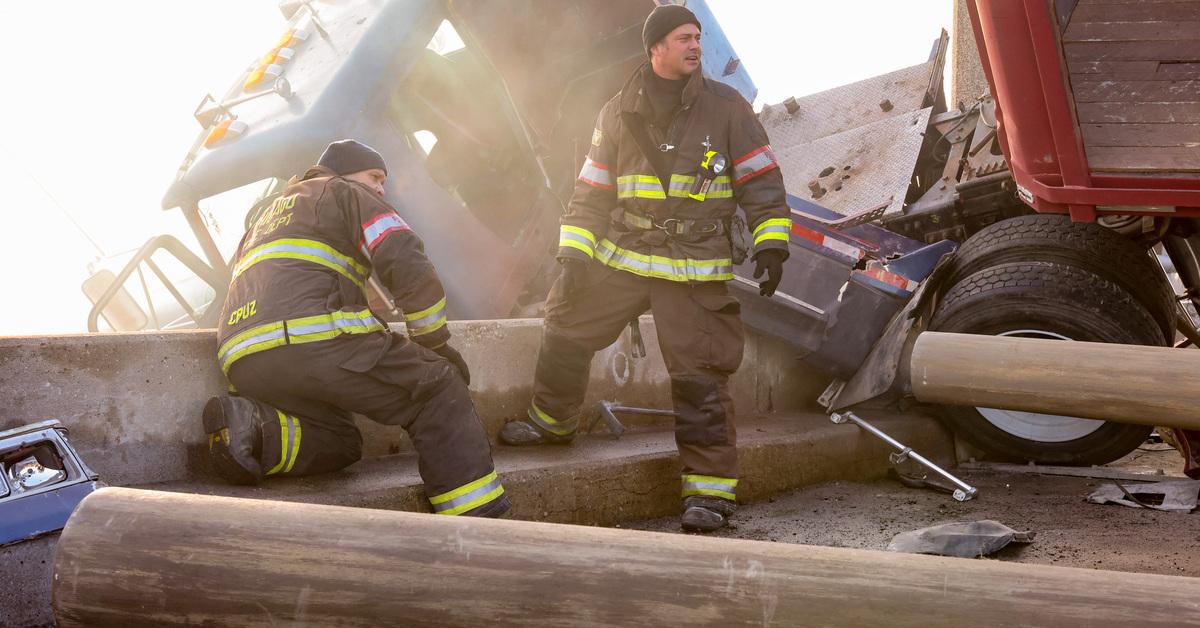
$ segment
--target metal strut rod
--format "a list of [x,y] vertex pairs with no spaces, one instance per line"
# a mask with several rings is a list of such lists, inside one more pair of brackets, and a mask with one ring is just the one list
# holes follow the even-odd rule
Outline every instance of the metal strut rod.
[[910,458],[914,460],[948,480],[958,487],[952,494],[954,499],[961,502],[969,500],[976,495],[977,489],[971,486],[922,456],[913,450],[859,417],[850,411],[831,413],[830,418],[836,424],[843,424],[849,421],[853,423],[896,448],[899,452],[891,455],[892,462],[898,464]]

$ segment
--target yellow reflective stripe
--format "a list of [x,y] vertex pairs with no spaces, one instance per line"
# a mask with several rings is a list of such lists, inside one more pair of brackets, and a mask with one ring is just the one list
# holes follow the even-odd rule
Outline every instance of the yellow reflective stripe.
[[498,478],[494,469],[492,472],[472,482],[450,491],[430,498],[431,504],[437,505],[466,494]]
[[446,325],[447,317],[445,311],[446,299],[444,297],[430,307],[412,314],[405,314],[406,325],[411,336],[421,335],[430,333]]
[[562,225],[559,230],[563,233],[572,233],[586,238],[593,247],[596,243],[596,238],[594,234],[588,230],[583,228],[569,225]]
[[596,259],[608,266],[643,276],[665,279],[673,281],[706,281],[729,280],[733,279],[733,266],[731,258],[723,258],[710,260],[680,259],[642,254],[618,247],[606,238],[601,240]]
[[660,180],[657,176],[649,175],[625,175],[617,178],[618,198],[630,198],[665,199],[666,195]]
[[218,358],[222,369],[226,374],[236,360],[251,354],[287,344],[300,344],[328,339],[343,334],[361,334],[384,330],[383,324],[376,320],[369,309],[356,312],[339,311],[328,314],[317,315],[265,324],[243,331],[224,343],[218,351]]
[[236,279],[247,270],[259,262],[269,259],[295,259],[307,261],[326,267],[342,275],[361,289],[371,270],[326,244],[314,240],[285,238],[262,244],[244,253],[235,266],[231,281]]
[[727,486],[731,489],[736,488],[739,479],[733,478],[724,478],[716,476],[712,476],[692,474],[684,474],[682,477],[685,482],[703,482],[716,484],[720,484]]
[[488,474],[472,482],[450,491],[430,498],[430,502],[435,512],[441,515],[456,515],[472,510],[492,501],[504,493],[504,489],[494,470]]
[[[732,181],[729,176],[722,175],[713,179],[704,197],[710,199],[733,198],[733,190]],[[690,197],[690,190],[695,181],[695,175],[672,174],[671,181],[668,194],[672,197]]]
[[443,309],[446,304],[446,299],[444,297],[428,308],[411,314],[406,313],[404,317],[406,321],[413,322],[419,321],[428,316]]
[[300,421],[293,417],[295,429],[295,438],[290,453],[290,459],[286,467],[283,472],[287,473],[291,471],[298,457],[302,432]]
[[573,433],[576,429],[576,422],[571,420],[559,420],[552,417],[539,408],[532,400],[529,414],[530,418],[541,427],[555,435],[564,436]]
[[298,419],[287,415],[276,409],[281,429],[280,461],[265,474],[272,475],[281,471],[285,473],[290,472],[295,463],[299,448],[300,436],[300,423]]
[[787,242],[789,239],[792,223],[791,218],[777,218],[765,220],[754,229],[754,244],[757,245],[764,241],[775,240]]
[[732,500],[736,499],[735,491],[738,480],[734,478],[724,478],[712,476],[684,474],[682,478],[682,495],[685,497],[693,495],[701,495],[717,497]]
[[252,328],[235,336],[221,346],[217,355],[223,371],[227,373],[232,364],[237,360],[248,355],[286,344],[287,341],[283,322],[275,322]]
[[560,228],[560,236],[559,247],[572,247],[585,253],[590,257],[594,257],[596,238],[589,230],[569,225],[562,225]]

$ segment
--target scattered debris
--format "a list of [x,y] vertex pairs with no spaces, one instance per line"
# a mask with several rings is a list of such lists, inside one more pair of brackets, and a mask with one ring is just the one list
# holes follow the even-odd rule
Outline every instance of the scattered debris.
[[1000,550],[1012,542],[1031,543],[1037,532],[1015,530],[994,520],[982,520],[972,522],[944,524],[901,533],[895,536],[886,548],[890,551],[909,553],[930,554],[969,558],[984,556]]
[[1141,474],[1104,467],[1072,467],[1029,464],[1025,465],[1016,464],[981,462],[973,462],[959,463],[959,469],[989,471],[1011,473],[1026,473],[1046,475],[1056,475],[1144,482],[1160,482],[1166,474],[1160,469],[1154,474]]
[[1200,493],[1200,480],[1172,480],[1126,487],[1118,483],[1102,485],[1087,497],[1087,501],[1099,504],[1113,503],[1135,508],[1143,508],[1173,512],[1189,512],[1196,508]]

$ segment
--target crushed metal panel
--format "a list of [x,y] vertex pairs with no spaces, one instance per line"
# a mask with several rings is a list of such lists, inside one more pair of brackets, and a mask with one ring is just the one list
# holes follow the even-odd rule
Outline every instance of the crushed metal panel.
[[921,149],[932,108],[894,116],[810,142],[778,147],[772,135],[771,140],[789,193],[818,203],[843,215],[850,216],[867,211],[891,198],[885,217],[902,211],[913,172]]
[[932,73],[937,66],[934,60],[821,92],[764,107],[759,117],[770,138],[776,152],[795,145],[808,143],[820,138],[923,108]]

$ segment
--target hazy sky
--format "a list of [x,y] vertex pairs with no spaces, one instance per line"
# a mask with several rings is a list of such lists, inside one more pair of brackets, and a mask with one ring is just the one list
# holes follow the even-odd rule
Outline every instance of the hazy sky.
[[[83,332],[90,304],[80,291],[90,263],[101,259],[117,271],[126,255],[157,233],[172,233],[194,246],[181,213],[159,210],[161,198],[200,127],[191,114],[205,93],[222,94],[249,64],[266,52],[282,32],[285,23],[275,0],[128,0],[113,2],[37,0],[7,0],[0,9],[0,58],[6,85],[0,104],[0,259],[7,303],[0,311],[0,335]],[[843,0],[836,2],[801,0],[710,0],[710,5],[759,89],[759,104],[810,93],[925,61],[940,28],[950,29],[953,0]]]

